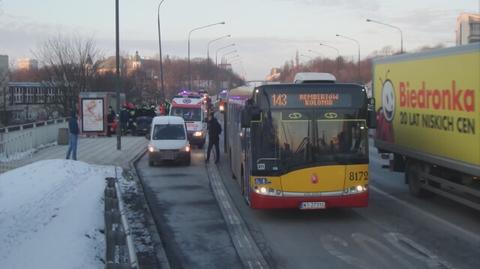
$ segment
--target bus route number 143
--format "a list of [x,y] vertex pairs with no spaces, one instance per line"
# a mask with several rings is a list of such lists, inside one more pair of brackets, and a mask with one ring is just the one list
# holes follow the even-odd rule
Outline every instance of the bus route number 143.
[[272,96],[272,100],[273,106],[286,106],[287,104],[287,94],[273,94]]

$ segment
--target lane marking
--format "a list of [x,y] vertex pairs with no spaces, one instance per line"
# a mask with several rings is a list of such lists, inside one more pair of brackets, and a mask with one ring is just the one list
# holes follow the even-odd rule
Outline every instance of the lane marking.
[[370,269],[371,267],[362,260],[355,257],[349,255],[338,249],[335,245],[339,245],[339,246],[344,248],[348,248],[349,246],[348,242],[340,238],[330,234],[327,235],[323,236],[322,235],[321,240],[322,244],[329,254],[336,257],[351,266],[363,269]]
[[388,233],[383,235],[390,243],[403,252],[413,257],[426,263],[430,268],[434,268],[442,266],[449,269],[454,269],[454,267],[445,261],[441,260],[441,259],[426,248],[425,247],[406,237],[402,234],[398,233]]
[[413,211],[415,211],[424,215],[439,223],[444,225],[464,235],[468,241],[474,240],[480,242],[480,236],[472,232],[458,226],[444,219],[434,215],[407,202],[393,196],[385,192],[374,186],[370,186],[370,190],[371,189],[384,196],[408,208]]
[[[364,234],[358,233],[353,233],[352,236],[355,242],[359,245],[375,259],[379,262],[383,264],[382,268],[388,268],[392,262],[385,258],[392,258],[396,260],[398,264],[403,265],[403,268],[416,268],[407,260],[398,255],[394,251],[384,244],[373,238]],[[380,254],[377,250],[380,250],[384,253]]]

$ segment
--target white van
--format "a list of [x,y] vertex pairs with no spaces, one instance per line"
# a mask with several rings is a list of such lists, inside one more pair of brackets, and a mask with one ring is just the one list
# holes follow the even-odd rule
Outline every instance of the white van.
[[151,130],[147,137],[150,141],[148,145],[148,151],[149,165],[152,166],[157,162],[159,162],[167,160],[180,161],[189,166],[191,161],[190,149],[190,145],[188,140],[186,124],[182,117],[174,116],[158,116],[153,118],[152,123]]

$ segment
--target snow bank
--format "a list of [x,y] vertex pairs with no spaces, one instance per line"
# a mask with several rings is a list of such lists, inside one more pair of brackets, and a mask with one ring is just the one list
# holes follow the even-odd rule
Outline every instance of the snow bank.
[[103,194],[105,183],[105,177],[114,176],[114,167],[90,165],[80,161],[62,160],[46,160],[22,167],[0,175],[0,268],[48,268],[52,269],[61,268],[104,268],[104,262],[105,245],[103,231],[104,227],[103,210]]

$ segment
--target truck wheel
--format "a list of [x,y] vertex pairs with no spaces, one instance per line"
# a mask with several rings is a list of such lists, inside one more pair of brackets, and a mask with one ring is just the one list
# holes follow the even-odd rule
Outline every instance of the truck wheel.
[[425,182],[421,179],[419,175],[421,171],[421,168],[419,163],[414,161],[410,161],[407,163],[405,176],[409,186],[409,190],[412,195],[416,197],[422,197],[420,198],[428,197],[432,196],[432,193],[422,187],[423,186]]

